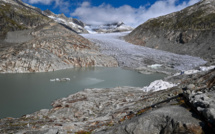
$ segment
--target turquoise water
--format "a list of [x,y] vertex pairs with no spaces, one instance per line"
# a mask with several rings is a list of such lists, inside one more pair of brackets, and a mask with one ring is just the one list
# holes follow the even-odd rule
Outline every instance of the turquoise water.
[[[94,68],[77,68],[45,73],[36,73],[14,74],[0,74],[0,118],[9,117],[20,117],[26,114],[32,113],[41,109],[51,108],[51,102],[57,99],[64,97],[82,90],[86,88],[107,88],[121,86],[127,86],[142,87],[148,85],[153,81],[157,79],[161,79],[166,75],[160,74],[141,74],[137,72],[129,70],[125,70],[121,68],[111,68],[98,67]],[[72,81],[60,82],[51,82],[50,79],[54,79],[57,78],[70,78]]]

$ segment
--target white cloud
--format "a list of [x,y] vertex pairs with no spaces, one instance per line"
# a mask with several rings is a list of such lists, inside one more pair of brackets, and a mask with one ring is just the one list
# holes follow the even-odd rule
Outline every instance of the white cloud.
[[122,21],[128,25],[135,27],[141,24],[151,18],[157,17],[163,15],[173,12],[178,11],[186,7],[198,2],[200,0],[190,0],[187,2],[183,2],[179,4],[175,4],[179,1],[177,0],[160,0],[151,5],[141,6],[138,8],[134,8],[128,5],[124,5],[120,7],[116,8],[108,4],[103,4],[99,6],[93,6],[88,2],[83,2],[72,14],[71,12],[71,16],[75,16],[77,17],[84,22],[88,24],[101,24],[114,22],[118,21]]
[[26,2],[30,4],[40,4],[49,5],[53,3],[54,3],[54,8],[55,8],[59,7],[60,11],[61,12],[68,13],[69,12],[69,8],[70,4],[69,1],[61,0],[24,0],[24,2]]
[[47,5],[51,4],[53,2],[58,1],[60,0],[25,0],[23,1],[27,2],[31,4],[34,4],[39,3]]

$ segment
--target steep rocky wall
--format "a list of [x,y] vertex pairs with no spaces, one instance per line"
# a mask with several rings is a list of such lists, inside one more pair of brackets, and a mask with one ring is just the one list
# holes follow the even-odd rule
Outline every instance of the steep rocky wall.
[[149,20],[145,23],[136,28],[136,29],[127,36],[125,38],[127,41],[135,44],[163,50],[172,52],[180,54],[186,54],[201,57],[210,61],[215,55],[215,47],[214,43],[215,39],[215,1],[211,0],[204,0],[200,2],[181,11],[177,12],[164,16]]

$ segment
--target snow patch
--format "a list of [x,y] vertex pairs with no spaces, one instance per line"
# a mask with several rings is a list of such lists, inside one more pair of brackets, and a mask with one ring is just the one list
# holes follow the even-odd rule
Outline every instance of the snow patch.
[[188,70],[183,73],[187,75],[194,74],[200,72],[199,70]]
[[141,89],[145,92],[149,92],[150,91],[154,92],[158,91],[163,90],[174,87],[175,86],[177,86],[177,84],[170,83],[162,80],[157,80],[155,81],[149,84],[151,85],[147,86],[146,86]]
[[64,24],[69,26],[73,26],[71,27],[76,28],[83,29],[83,27],[79,26],[81,25],[76,24],[70,20],[71,19],[65,20],[65,19],[53,16],[47,16],[50,18],[54,20],[55,22]]
[[98,32],[93,31],[92,28],[93,27],[87,26],[83,27],[91,34],[96,34]]
[[148,67],[155,69],[157,69],[161,67],[163,65],[159,64],[155,64],[151,65],[148,65]]
[[208,67],[202,66],[200,67],[199,67],[201,71],[208,71],[214,69],[215,69],[215,66],[210,66]]
[[189,75],[201,72],[209,71],[210,70],[215,69],[215,66],[207,66],[209,67],[204,66],[200,66],[198,70],[192,70],[182,71],[181,73],[177,73],[173,75],[176,76],[183,74]]

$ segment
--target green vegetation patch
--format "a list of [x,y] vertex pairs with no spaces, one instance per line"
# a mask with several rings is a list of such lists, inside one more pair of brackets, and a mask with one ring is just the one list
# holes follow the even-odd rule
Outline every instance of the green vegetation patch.
[[185,30],[189,29],[196,30],[210,30],[215,28],[215,13],[206,13],[208,12],[201,9],[200,9],[196,11],[190,14],[189,14],[188,10],[184,10],[183,12],[179,12],[171,16],[163,16],[149,21],[142,25],[146,28],[158,29],[175,30]]
[[11,5],[7,3],[0,3],[0,34],[3,34],[9,32],[7,31],[12,31],[28,29],[36,26],[41,25],[49,21],[49,18],[45,16],[42,15],[36,11],[35,11],[31,9],[19,7],[20,6]]

